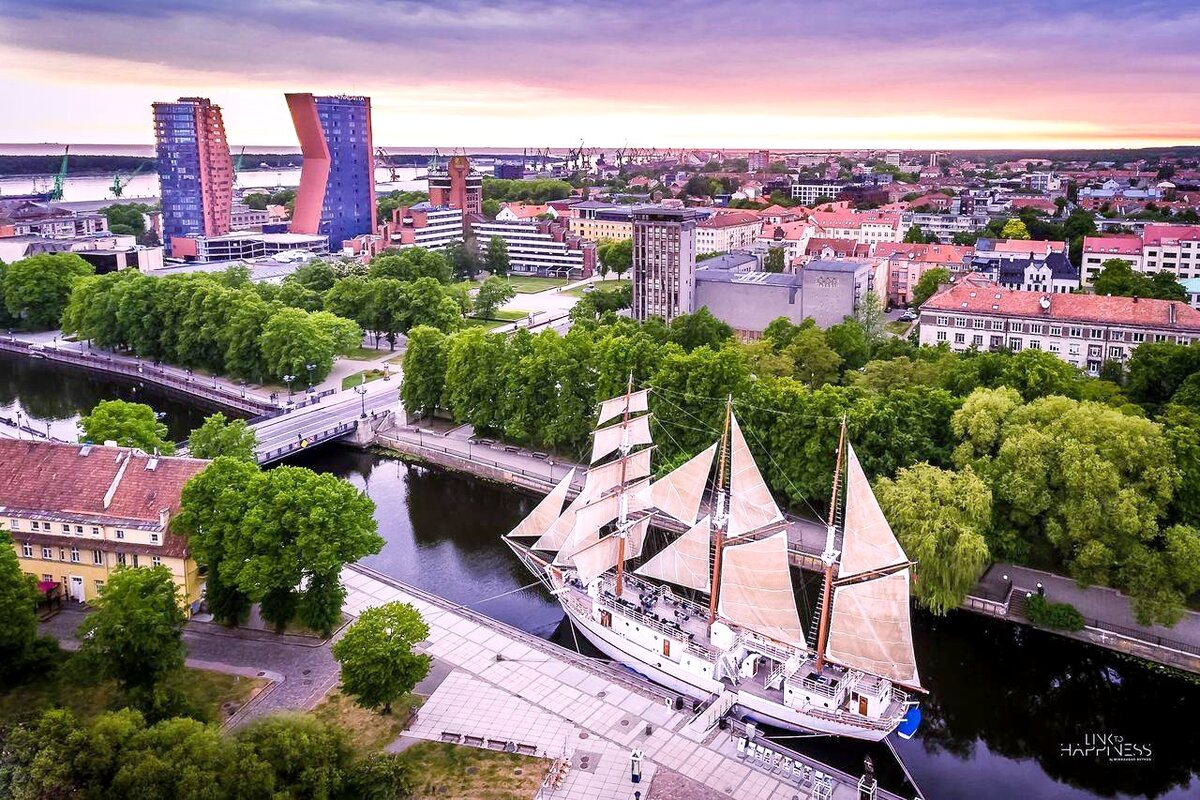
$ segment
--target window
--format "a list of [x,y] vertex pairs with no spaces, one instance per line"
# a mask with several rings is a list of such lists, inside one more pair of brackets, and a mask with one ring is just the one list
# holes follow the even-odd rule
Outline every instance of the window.
[[101,529],[98,527],[92,527],[91,532],[93,536],[97,536],[101,534]]
[[1132,332],[1131,335],[1131,341],[1136,343],[1140,343],[1145,341],[1145,334],[1141,332]]
[[116,559],[119,566],[125,566],[127,562],[125,553],[118,551],[116,554]]
[[161,558],[157,555],[152,557],[152,566],[161,566]]
[[973,328],[978,329],[984,329],[985,325],[985,320],[980,319],[976,319],[972,321],[973,323]]
[[29,543],[22,543],[22,553],[23,557],[28,558],[33,558],[33,546]]
[[1057,354],[1060,353],[1060,344],[1053,342],[1048,345],[1049,352]]
[[1090,345],[1088,349],[1088,354],[1090,357],[1097,358],[1102,355],[1102,346],[1098,345]]
[[70,559],[72,563],[80,563],[80,551],[78,547],[72,547]]
[[982,346],[983,342],[983,335],[973,335],[972,340],[972,346]]
[[1035,339],[1029,340],[1029,348],[1035,350],[1041,350],[1041,342]]
[[945,331],[937,331],[936,338],[939,342],[947,340],[947,335]]
[[1071,327],[1069,330],[1069,336],[1076,338],[1080,338],[1083,336],[1083,332],[1082,328],[1078,327]]
[[1009,348],[1015,352],[1022,349],[1022,338],[1010,338],[1009,343]]
[[133,567],[138,568],[139,564],[138,554],[132,554],[132,558],[131,562]]
[[104,580],[95,580],[94,583],[95,592],[98,594],[102,591],[105,584]]
[[942,316],[938,316],[936,319],[936,324],[940,326],[945,326],[949,324],[949,320],[948,317]]
[[159,533],[150,533],[150,539],[152,543],[159,543]]
[[97,549],[92,551],[93,557],[93,565],[104,565],[104,555],[103,551]]
[[1039,335],[1043,333],[1044,326],[1040,324],[1030,324],[1029,329],[1029,333]]
[[1103,329],[1092,328],[1090,331],[1090,337],[1093,339],[1099,339],[1103,338]]
[[10,519],[10,527],[11,531],[19,531],[19,520],[15,519]]
[[115,531],[115,538],[119,540],[125,538],[125,532],[119,529]]
[[53,576],[49,574],[42,574],[40,579],[44,582],[49,583],[53,583]]
[[1003,320],[991,320],[991,330],[998,331],[1002,331],[1004,328],[1004,324]]
[[1068,354],[1074,356],[1078,356],[1080,352],[1080,346],[1077,344],[1070,344],[1069,347]]
[[963,333],[955,333],[954,343],[959,344],[965,344],[965,339],[966,335]]
[[1015,332],[1019,333],[1024,331],[1024,324],[1019,322],[1015,322],[1010,324],[1010,332]]
[[1167,335],[1163,334],[1159,334],[1155,333],[1154,336],[1154,342],[1162,342],[1167,340]]
[[1112,341],[1122,341],[1124,337],[1124,333],[1121,331],[1111,331],[1110,337]]
[[84,529],[82,525],[76,525],[75,528],[75,534],[77,535],[81,535],[84,533]]
[[1062,326],[1053,326],[1053,325],[1049,327],[1049,334],[1052,336],[1062,336]]
[[959,317],[954,319],[954,323],[956,327],[967,327],[967,319]]
[[1113,359],[1118,359],[1122,358],[1122,347],[1109,347],[1109,357]]
[[42,560],[53,560],[53,552],[52,548],[48,547],[42,547]]

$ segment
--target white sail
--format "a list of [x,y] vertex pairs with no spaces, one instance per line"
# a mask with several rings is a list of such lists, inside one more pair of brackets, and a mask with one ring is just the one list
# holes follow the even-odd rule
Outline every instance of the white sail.
[[666,547],[634,572],[638,574],[697,590],[710,591],[711,533],[710,517],[706,516],[685,533]]
[[571,558],[579,579],[585,583],[589,583],[603,573],[615,567],[618,561],[619,545],[619,536],[611,535],[590,544],[583,548],[576,551]]
[[728,538],[733,539],[767,525],[780,521],[783,517],[759,471],[735,416],[731,422],[731,474],[729,492],[729,518],[727,530]]
[[624,458],[589,468],[586,474],[584,492],[591,497],[598,497],[620,485],[623,477],[626,483],[650,476],[651,470],[651,458],[652,448],[644,448]]
[[601,425],[612,418],[627,413],[632,414],[647,411],[648,407],[647,399],[648,391],[644,389],[625,395],[603,401],[596,424]]
[[573,527],[558,551],[553,564],[563,566],[572,564],[571,556],[579,550],[599,540],[600,529],[617,518],[620,507],[620,494],[612,494],[581,507],[576,511]]
[[652,443],[649,425],[650,415],[644,415],[608,427],[599,429],[594,432],[594,438],[593,449],[590,462],[594,464],[607,455],[617,450],[622,445],[626,432],[628,432],[628,444],[632,446]]
[[543,536],[561,515],[563,508],[563,504],[575,474],[573,467],[567,474],[533,510],[519,525],[506,535],[510,537]]
[[577,510],[589,502],[589,497],[586,492],[581,492],[567,507],[562,514],[534,544],[532,549],[546,551],[558,551],[573,531]]
[[829,634],[826,653],[835,662],[912,687],[920,687],[912,641],[909,599],[909,570],[905,569],[888,576],[836,587],[834,591]]
[[[620,554],[619,536],[614,534],[602,538],[574,552],[571,559],[579,577],[584,583],[588,583],[605,572],[616,567]],[[651,518],[647,517],[629,524],[623,553],[626,561],[640,556],[643,546],[646,531]]]
[[651,485],[651,503],[660,511],[687,525],[694,525],[718,444],[714,444]]
[[722,551],[720,592],[718,612],[722,618],[778,641],[802,648],[806,646],[793,591],[787,552],[787,532],[781,531],[763,539],[728,546]]
[[908,558],[896,539],[881,509],[852,447],[847,444],[847,482],[844,531],[839,578],[847,578],[908,562]]

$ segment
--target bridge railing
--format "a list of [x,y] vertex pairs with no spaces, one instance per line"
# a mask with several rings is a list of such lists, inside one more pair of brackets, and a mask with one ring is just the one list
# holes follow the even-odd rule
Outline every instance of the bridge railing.
[[267,464],[319,443],[342,436],[355,430],[359,421],[355,419],[317,432],[304,435],[299,433],[297,441],[290,441],[286,445],[257,453],[258,464]]

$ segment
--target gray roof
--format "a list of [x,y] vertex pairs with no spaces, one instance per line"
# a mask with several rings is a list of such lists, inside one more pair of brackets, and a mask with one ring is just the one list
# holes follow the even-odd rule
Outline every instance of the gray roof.
[[734,272],[727,270],[716,270],[698,269],[694,275],[697,282],[728,283],[735,283],[741,285],[798,287],[802,284],[803,276],[797,273],[776,273],[756,271],[752,272]]
[[865,262],[856,260],[814,259],[806,264],[802,269],[818,271],[846,273],[854,273],[866,266]]
[[737,252],[730,252],[697,263],[697,270],[735,270],[748,263],[757,264],[757,259],[753,254]]

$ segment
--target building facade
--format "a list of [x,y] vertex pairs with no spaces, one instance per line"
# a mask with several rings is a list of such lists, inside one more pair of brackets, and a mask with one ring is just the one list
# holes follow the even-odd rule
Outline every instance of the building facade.
[[1096,276],[1103,268],[1103,262],[1113,259],[1120,259],[1128,262],[1135,271],[1143,271],[1142,252],[1142,238],[1137,235],[1112,235],[1110,236],[1088,236],[1084,238],[1082,253],[1082,269],[1084,281],[1089,284],[1093,282]]
[[1064,253],[1053,252],[1040,259],[1031,256],[1001,259],[996,266],[996,280],[1003,287],[1016,290],[1056,294],[1069,293],[1080,288],[1079,270],[1072,265]]
[[471,170],[469,159],[464,155],[455,155],[450,158],[444,167],[434,167],[429,170],[428,179],[429,201],[431,205],[462,210],[464,215],[482,214],[482,177]]
[[794,273],[771,273],[746,268],[750,264],[727,257],[702,262],[696,273],[695,308],[708,308],[713,315],[727,324],[743,339],[758,339],[773,319],[784,317],[797,324],[810,317],[821,329],[837,324],[853,313],[857,305],[858,285],[866,276],[860,273],[860,265],[843,262],[816,262]]
[[92,601],[116,568],[166,566],[172,573],[183,604],[193,611],[201,596],[202,579],[183,538],[168,529],[179,508],[181,492],[186,482],[209,463],[198,459],[152,456],[127,448],[22,440],[0,439],[0,516],[11,535],[23,572],[37,577],[44,592],[57,584],[63,596],[78,602]]
[[805,205],[811,205],[821,198],[834,198],[848,186],[848,182],[824,180],[796,180],[791,184],[790,189],[791,198]]
[[1183,302],[1080,294],[1053,294],[1006,289],[979,278],[969,277],[931,297],[921,308],[920,343],[926,345],[947,344],[952,350],[1041,349],[1095,376],[1105,361],[1126,362],[1138,345],[1147,342],[1173,342],[1181,344],[1200,342],[1200,312]]
[[253,231],[236,231],[215,237],[192,236],[175,239],[174,257],[203,263],[245,260],[276,256],[294,252],[298,258],[301,254],[328,255],[328,237],[318,234],[304,234],[288,232],[268,233]]
[[417,247],[433,250],[441,250],[455,243],[464,241],[463,213],[461,209],[434,205],[430,203],[419,203],[409,208],[401,207],[394,210],[390,221],[383,223],[383,246],[400,248]]
[[698,254],[711,253],[724,253],[751,247],[759,237],[762,231],[762,224],[757,215],[744,212],[720,213],[698,222],[696,226],[696,250]]
[[339,250],[344,242],[360,235],[374,233],[377,227],[370,98],[360,96],[316,96],[306,93],[285,95],[304,157],[291,226],[293,233],[326,236],[330,250]]
[[204,98],[181,98],[175,102],[158,102],[153,104],[156,145],[157,167],[161,188],[163,241],[169,253],[173,238],[191,235],[216,236],[229,232],[232,203],[233,165],[227,142],[220,108]]
[[633,225],[632,218],[634,206],[626,205],[613,205],[596,201],[585,201],[571,206],[568,223],[571,231],[585,239],[596,242],[607,239],[615,241],[632,238]]
[[696,256],[696,212],[691,209],[680,209],[657,206],[644,206],[634,210],[632,217],[632,311],[634,319],[641,321],[658,317],[669,323],[677,316],[694,311]]
[[577,278],[590,277],[596,270],[596,245],[572,233],[562,223],[550,220],[476,222],[471,228],[481,256],[485,255],[491,238],[498,237],[506,243],[512,273],[521,274]]

